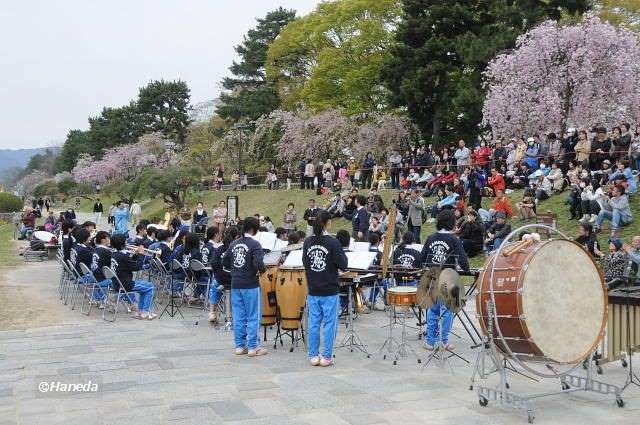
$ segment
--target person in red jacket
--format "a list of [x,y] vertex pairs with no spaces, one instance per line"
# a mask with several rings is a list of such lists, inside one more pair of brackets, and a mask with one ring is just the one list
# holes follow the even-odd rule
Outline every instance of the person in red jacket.
[[492,153],[492,149],[486,145],[486,142],[482,141],[479,147],[476,148],[473,153],[472,158],[475,165],[480,165],[486,171],[490,165],[490,161]]
[[508,198],[504,193],[503,190],[496,190],[496,197],[492,206],[492,209],[496,211],[496,212],[501,211],[506,214],[507,218],[511,218],[513,215],[513,211]]
[[506,188],[506,184],[503,175],[499,173],[496,168],[492,168],[491,175],[488,180],[488,186],[492,188],[495,196],[498,190],[503,192]]

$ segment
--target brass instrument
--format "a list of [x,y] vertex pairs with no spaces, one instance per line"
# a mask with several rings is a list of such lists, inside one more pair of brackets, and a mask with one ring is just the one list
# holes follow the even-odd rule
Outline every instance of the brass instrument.
[[[155,256],[160,256],[162,251],[160,250],[151,250],[147,248],[143,248],[144,253],[148,256],[152,256],[157,255]],[[126,250],[132,253],[137,253],[139,247],[135,245],[131,245],[127,244],[125,247]]]
[[175,243],[178,239],[180,235],[182,230],[180,229],[175,235],[171,241],[170,241],[168,245],[171,250],[175,249],[174,248]]

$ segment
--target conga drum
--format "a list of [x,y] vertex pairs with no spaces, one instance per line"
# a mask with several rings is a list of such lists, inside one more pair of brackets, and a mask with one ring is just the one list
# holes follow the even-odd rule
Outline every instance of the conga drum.
[[276,292],[277,303],[279,311],[280,323],[281,330],[296,330],[300,328],[302,318],[306,301],[307,292],[308,292],[306,275],[304,269],[284,269],[280,268],[277,275]]
[[[494,252],[487,260],[479,279],[476,308],[482,330],[488,337],[491,324],[493,340],[500,351],[523,364],[527,362],[555,363],[569,365],[581,362],[594,351],[603,336],[607,320],[607,291],[601,271],[592,258],[578,243],[564,239],[543,241],[513,242]],[[490,319],[488,308],[489,301],[494,305],[493,324]]]
[[276,282],[278,270],[278,266],[270,266],[272,267],[267,267],[265,273],[260,275],[259,280],[261,291],[261,326],[271,326],[276,324],[277,311]]
[[417,287],[409,286],[397,286],[388,288],[387,295],[389,304],[396,307],[411,307],[417,304]]

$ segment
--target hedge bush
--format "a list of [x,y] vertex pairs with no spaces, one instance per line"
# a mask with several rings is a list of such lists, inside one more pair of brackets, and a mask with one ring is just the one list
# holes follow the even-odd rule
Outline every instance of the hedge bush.
[[24,204],[21,198],[10,193],[6,192],[0,192],[0,213],[9,213],[21,211],[24,205]]

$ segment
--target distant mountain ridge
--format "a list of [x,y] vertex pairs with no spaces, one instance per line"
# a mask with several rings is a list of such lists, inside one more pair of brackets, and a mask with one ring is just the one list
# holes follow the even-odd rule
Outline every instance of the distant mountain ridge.
[[7,170],[14,169],[17,167],[25,167],[31,158],[36,155],[45,152],[47,149],[55,151],[59,151],[60,148],[55,147],[46,148],[14,149],[0,149],[0,175],[3,175]]

